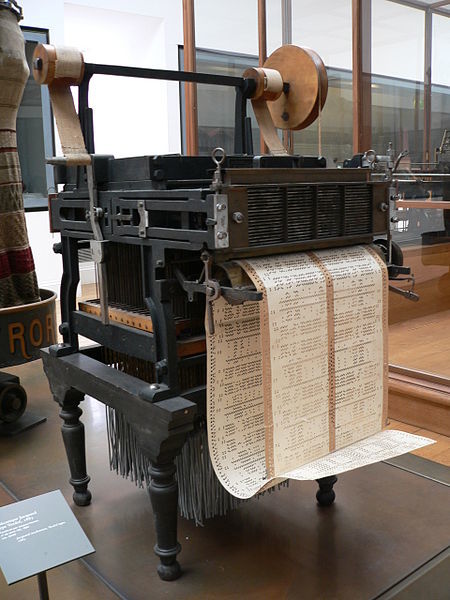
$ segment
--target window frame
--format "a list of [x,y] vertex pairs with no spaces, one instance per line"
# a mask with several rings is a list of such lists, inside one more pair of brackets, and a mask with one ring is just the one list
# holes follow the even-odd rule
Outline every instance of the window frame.
[[[43,85],[41,88],[41,102],[44,150],[46,157],[52,157],[55,153],[55,147],[54,124],[49,92],[48,87]],[[25,212],[48,211],[48,196],[43,196],[38,197],[34,194],[28,194],[24,191],[24,208]],[[26,42],[49,43],[49,31],[46,29],[28,26],[20,26]],[[51,165],[45,164],[45,169],[47,185],[47,192],[56,191],[53,168]]]

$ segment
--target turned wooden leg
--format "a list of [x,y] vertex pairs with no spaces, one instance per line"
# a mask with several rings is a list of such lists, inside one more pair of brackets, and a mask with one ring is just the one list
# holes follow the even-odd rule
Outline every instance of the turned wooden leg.
[[70,484],[74,487],[73,500],[79,506],[85,506],[90,504],[91,500],[91,494],[87,487],[91,477],[87,476],[86,467],[85,442],[84,426],[80,419],[82,411],[79,407],[80,402],[84,399],[84,394],[74,389],[71,389],[66,392],[62,401],[59,401],[61,408],[60,416],[63,420],[62,433],[70,470]]
[[324,506],[330,506],[334,502],[335,498],[335,493],[333,489],[334,484],[338,481],[336,476],[329,476],[331,477],[326,477],[316,480],[319,485],[319,489],[316,494],[316,498],[319,505]]
[[181,574],[181,568],[176,558],[181,549],[177,539],[178,486],[175,476],[176,469],[173,461],[163,464],[152,461],[150,470],[151,482],[149,488],[149,492],[154,515],[157,542],[154,548],[155,553],[161,559],[157,570],[161,579],[167,581],[176,580]]

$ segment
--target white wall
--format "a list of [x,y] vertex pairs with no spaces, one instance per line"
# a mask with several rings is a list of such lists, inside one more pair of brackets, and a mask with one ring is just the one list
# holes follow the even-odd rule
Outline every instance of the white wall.
[[[128,3],[121,0],[21,0],[24,13],[24,25],[49,29],[51,43],[78,46],[84,53],[87,61],[173,69],[178,69],[178,46],[183,44],[182,0],[134,0]],[[172,152],[180,152],[180,111],[178,85],[174,82],[146,82],[103,77],[92,79],[90,103],[94,111],[96,142],[96,151],[120,156]],[[424,13],[385,0],[372,0],[373,49],[372,56],[372,72],[404,78],[423,79]],[[308,46],[316,50],[328,66],[351,69],[352,26],[351,21],[351,0],[293,0],[293,43]],[[196,47],[258,55],[257,0],[195,0],[196,32]],[[29,232],[41,287],[52,288],[61,275],[60,257],[50,253],[56,237],[49,234],[45,214],[28,214]],[[449,56],[450,20],[434,16],[433,82],[449,84]],[[267,0],[268,54],[281,45],[281,0]]]
[[[183,43],[182,20],[182,0],[138,0],[128,3],[117,0],[75,0],[68,2],[61,0],[21,0],[24,17],[21,25],[49,29],[50,43],[57,45],[74,45],[83,51],[86,61],[178,70],[178,45]],[[94,111],[96,152],[125,156],[159,153],[172,153],[181,151],[179,93],[175,82],[160,82],[96,76],[92,79],[90,90],[90,104]],[[27,225],[40,287],[58,291],[62,272],[61,256],[53,254],[52,245],[59,240],[59,235],[49,233],[48,212],[27,214]],[[81,280],[86,283],[93,281],[93,264],[82,264]],[[60,152],[59,140],[56,132],[56,154]]]
[[[102,76],[94,76],[91,81],[89,99],[94,112],[95,151],[100,154],[112,154],[117,157],[170,152],[168,129],[167,83],[158,81]],[[150,66],[163,69],[166,65],[164,47],[164,26],[163,19],[108,10],[65,4],[65,44],[76,46],[82,50],[86,62],[126,65],[139,67]]]

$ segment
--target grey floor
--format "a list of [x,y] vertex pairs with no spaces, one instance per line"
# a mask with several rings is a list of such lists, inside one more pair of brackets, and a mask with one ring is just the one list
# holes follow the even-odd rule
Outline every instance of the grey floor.
[[[342,475],[336,487],[337,501],[328,509],[318,507],[315,501],[316,484],[312,482],[292,482],[289,488],[243,505],[227,517],[213,520],[202,529],[185,520],[179,519],[179,540],[183,547],[179,559],[185,574],[176,582],[162,583],[156,575],[157,560],[153,553],[154,537],[151,509],[147,492],[109,472],[103,404],[88,399],[82,405],[87,441],[88,471],[91,476],[92,505],[84,508],[73,506],[66,461],[59,428],[58,408],[52,399],[39,361],[9,371],[18,374],[29,395],[29,408],[47,417],[47,422],[16,437],[0,439],[0,505],[56,489],[61,489],[97,552],[83,560],[55,569],[48,574],[50,597],[56,599],[126,598],[132,600],[167,598],[330,599],[346,600],[375,598],[433,559],[448,546],[450,538],[450,488],[445,484],[404,469],[401,465],[379,464]],[[8,587],[0,575],[0,599],[29,599],[38,597],[36,580],[30,580]],[[434,595],[426,600],[438,600]]]

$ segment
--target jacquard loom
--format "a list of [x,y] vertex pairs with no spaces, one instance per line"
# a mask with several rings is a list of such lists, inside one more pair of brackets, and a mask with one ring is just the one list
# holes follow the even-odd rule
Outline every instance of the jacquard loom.
[[[155,520],[160,578],[167,580],[177,579],[181,572],[176,558],[181,548],[177,540],[177,512],[200,523],[209,517],[224,514],[238,502],[216,480],[208,454],[205,425],[205,312],[208,319],[210,302],[221,294],[230,304],[259,299],[260,295],[246,280],[231,286],[232,259],[372,242],[375,237],[389,234],[388,181],[371,181],[368,169],[327,169],[325,158],[287,155],[275,129],[302,129],[319,117],[327,94],[326,71],[320,58],[312,51],[291,46],[278,49],[261,69],[249,69],[242,78],[192,73],[85,64],[78,51],[38,45],[34,59],[34,77],[41,83],[48,83],[65,156],[48,161],[55,165],[57,181],[64,184],[64,190],[50,200],[52,230],[61,232],[61,244],[54,249],[62,254],[64,271],[61,286],[62,342],[43,351],[44,366],[56,401],[61,405],[62,431],[69,463],[75,504],[88,505],[91,500],[86,469],[84,432],[79,405],[87,393],[106,404],[112,468],[149,487]],[[235,153],[229,157],[217,148],[210,157],[152,156],[119,159],[94,154],[93,120],[88,101],[89,80],[97,74],[141,77],[232,86],[236,91]],[[98,270],[99,298],[76,305],[76,291],[79,280],[78,253],[90,246]],[[254,157],[245,108],[250,98],[271,155]],[[335,476],[319,480],[318,502],[325,505],[333,503]],[[76,116],[68,86],[79,85],[79,123]],[[93,348],[79,349],[79,334],[97,343]],[[402,266],[389,265],[392,276],[409,271]]]

